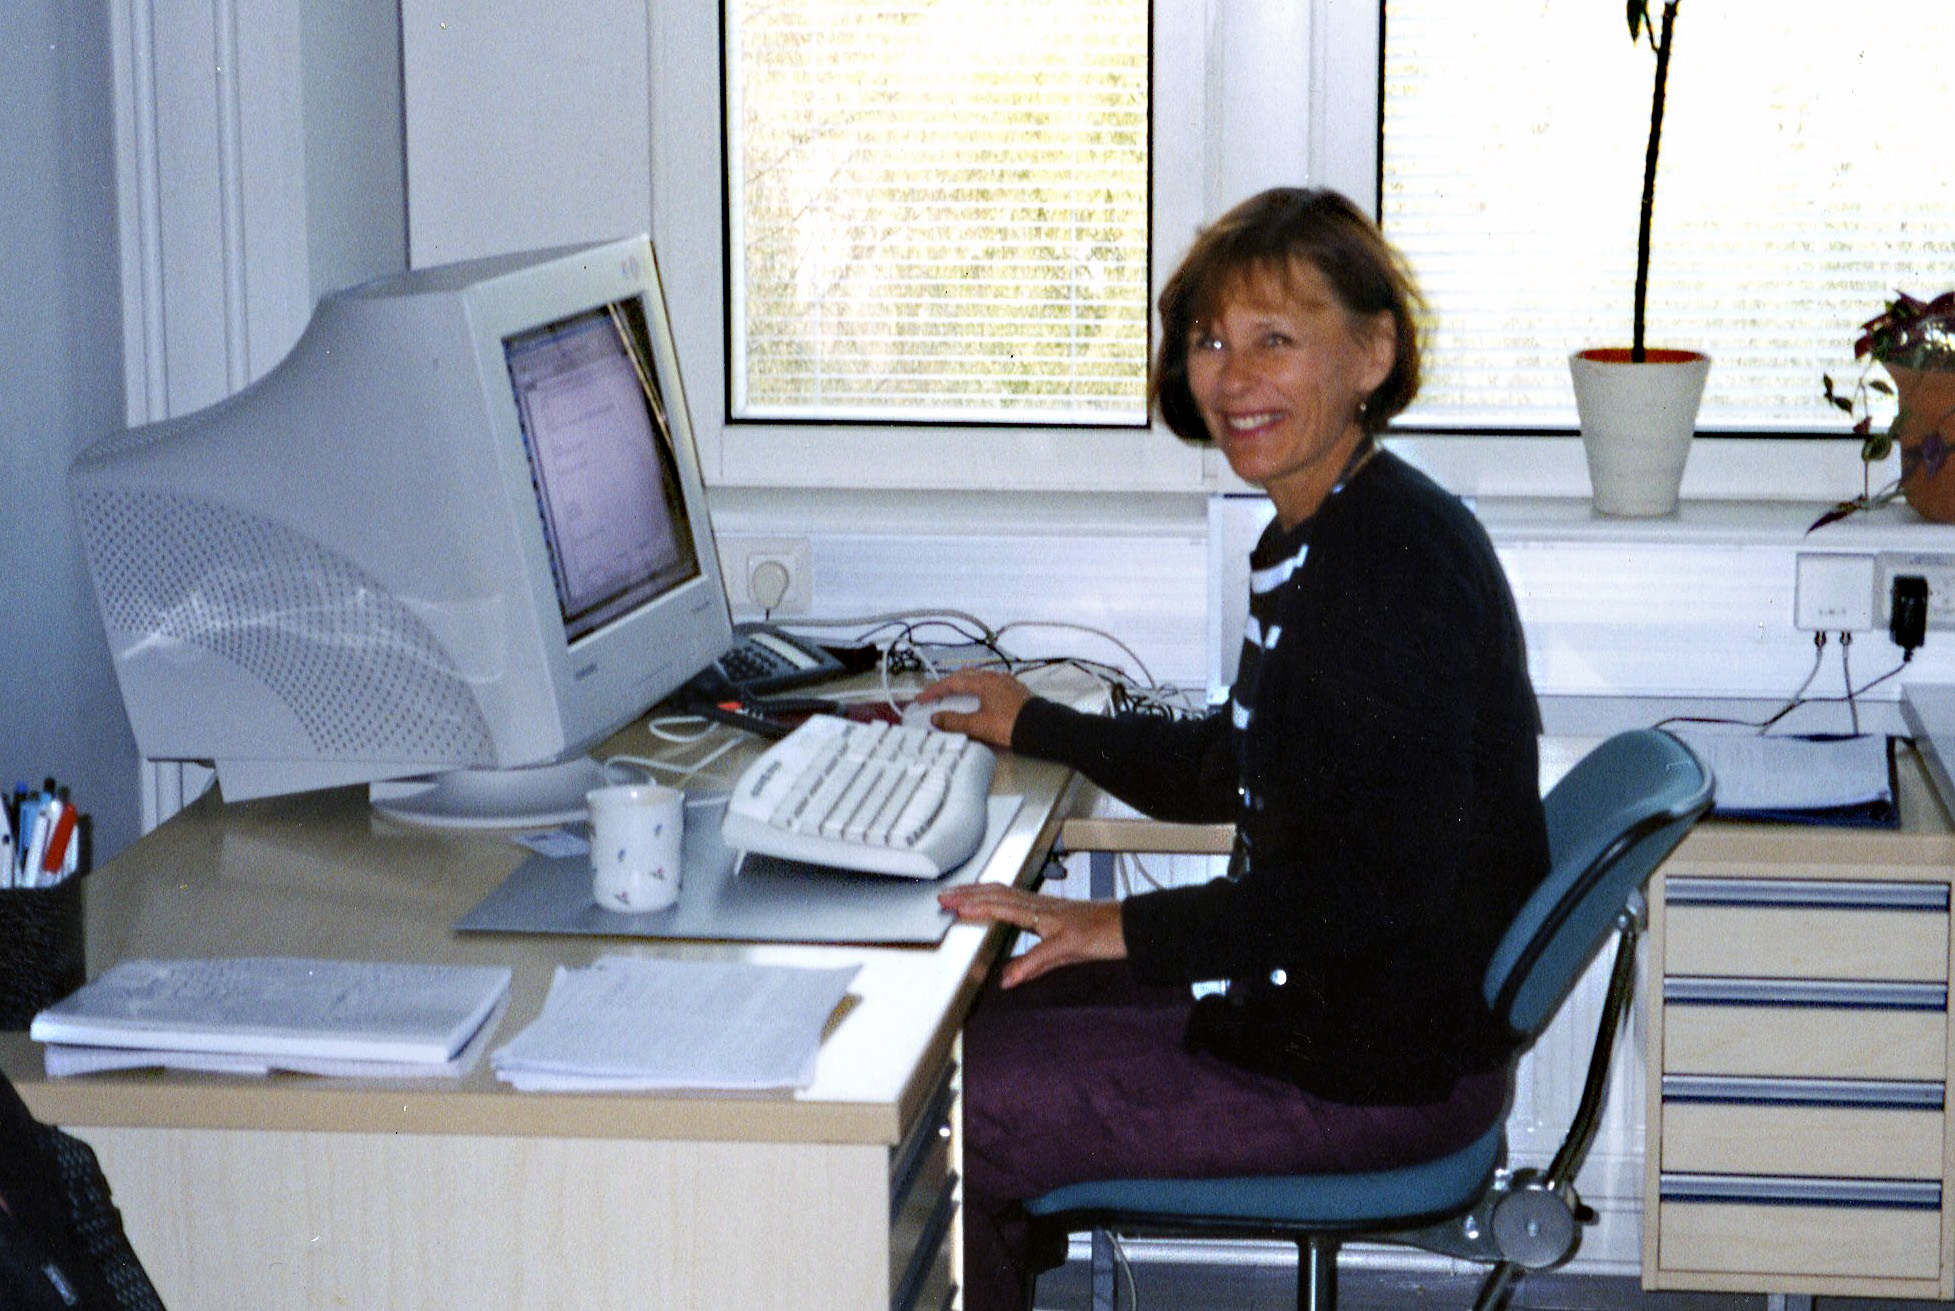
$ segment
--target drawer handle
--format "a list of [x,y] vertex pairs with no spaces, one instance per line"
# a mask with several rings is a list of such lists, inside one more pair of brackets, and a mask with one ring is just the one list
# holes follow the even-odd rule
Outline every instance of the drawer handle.
[[1668,1004],[1697,1004],[1887,1009],[1894,1010],[1946,1011],[1948,986],[1941,983],[1851,980],[1829,981],[1736,978],[1678,975],[1664,977],[1663,998]]
[[1943,1110],[1946,1100],[1942,1083],[1919,1081],[1667,1074],[1662,1077],[1662,1096],[1666,1102]]
[[947,1070],[921,1115],[898,1152],[891,1171],[891,1218],[902,1211],[909,1194],[931,1153],[949,1133],[951,1109],[955,1096],[954,1066]]
[[1940,882],[1903,882],[1826,880],[1758,879],[1674,876],[1664,882],[1664,898],[1667,905],[1713,905],[1755,907],[1785,907],[1923,911],[1947,912],[1950,902],[1948,884]]
[[1660,1197],[1667,1202],[1711,1202],[1780,1205],[1810,1205],[1932,1210],[1940,1208],[1942,1187],[1938,1181],[1882,1180],[1850,1180],[1674,1173],[1660,1174]]

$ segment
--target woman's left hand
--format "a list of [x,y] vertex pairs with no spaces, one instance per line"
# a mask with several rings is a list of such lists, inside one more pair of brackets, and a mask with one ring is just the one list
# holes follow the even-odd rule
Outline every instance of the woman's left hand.
[[1094,960],[1123,960],[1127,955],[1118,901],[1084,901],[1040,895],[999,884],[960,885],[940,893],[939,902],[965,922],[1011,924],[1040,938],[1036,946],[1009,961],[1000,977],[1001,986],[1010,988],[1059,967]]

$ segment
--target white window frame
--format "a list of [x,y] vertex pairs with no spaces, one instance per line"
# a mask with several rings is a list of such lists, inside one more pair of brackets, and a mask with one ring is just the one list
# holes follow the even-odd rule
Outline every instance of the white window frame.
[[[1191,448],[1160,429],[920,425],[838,425],[726,421],[720,6],[707,0],[650,0],[652,220],[707,479],[719,487],[1029,491],[1200,492],[1241,488],[1214,451]],[[1374,214],[1377,200],[1380,0],[1154,0],[1153,239],[1150,300],[1202,222],[1265,185],[1302,182],[1337,187]],[[1720,437],[1696,442],[1685,476],[1686,498],[1834,501],[1859,489],[1860,469],[1854,442],[1825,439]],[[1387,442],[1465,496],[1587,497],[1590,488],[1578,438],[1566,436],[1406,435]]]
[[[688,401],[708,480],[721,487],[926,488],[964,490],[1200,490],[1205,482],[1203,454],[1157,427],[1055,427],[728,421],[726,411],[725,276],[722,166],[720,13],[718,4],[652,2],[653,231],[688,384]],[[1153,34],[1152,237],[1149,302],[1196,229],[1205,208],[1206,53],[1214,23],[1204,2],[1157,0]]]

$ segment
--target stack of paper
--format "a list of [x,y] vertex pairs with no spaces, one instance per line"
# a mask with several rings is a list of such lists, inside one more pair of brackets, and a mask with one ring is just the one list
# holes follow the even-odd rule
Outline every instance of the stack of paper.
[[490,1057],[498,1076],[523,1091],[615,1091],[683,1088],[745,1090],[796,1088],[811,1084],[824,1028],[844,997],[859,967],[816,969],[613,956],[581,969],[559,968],[539,1018]]
[[1672,730],[1708,765],[1716,781],[1715,813],[1726,817],[1834,824],[1892,824],[1897,822],[1891,744],[1883,735],[1835,736],[1762,735],[1754,731],[1709,730],[1694,727]]
[[275,1069],[318,1074],[394,1078],[465,1073],[479,1058],[507,996],[511,974],[507,968],[349,962],[284,958],[125,961],[33,1018],[29,1036],[48,1044],[45,1063],[52,1076],[151,1066],[261,1075]]

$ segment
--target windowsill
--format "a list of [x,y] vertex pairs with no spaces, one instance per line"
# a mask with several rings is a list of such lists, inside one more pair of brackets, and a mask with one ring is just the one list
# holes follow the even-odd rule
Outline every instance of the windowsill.
[[[723,534],[976,535],[1207,536],[1210,492],[1001,492],[743,488],[715,488],[711,495],[716,530]],[[1744,547],[1793,544],[1816,551],[1955,550],[1955,525],[1932,524],[1899,502],[1808,531],[1833,501],[1686,497],[1672,514],[1657,518],[1621,518],[1596,514],[1584,486],[1578,495],[1466,495],[1496,541],[1547,540]],[[1245,500],[1259,495],[1244,488]]]
[[1831,502],[1683,498],[1673,513],[1657,518],[1625,518],[1598,514],[1587,497],[1482,497],[1467,498],[1496,541],[1563,540],[1596,543],[1641,543],[1704,546],[1755,546],[1794,543],[1814,551],[1955,550],[1955,525],[1931,523],[1900,502],[1852,515],[1813,531],[1812,524],[1831,507]]
[[[983,533],[998,531],[1129,533],[1201,530],[1208,498],[1217,493],[1259,494],[1233,477],[1216,451],[1187,447],[1162,431],[1143,439],[1160,459],[1149,471],[1076,447],[1068,452],[1066,478],[1041,478],[1001,457],[989,460],[991,482],[922,473],[931,463],[890,458],[849,463],[876,472],[861,485],[830,485],[777,446],[772,452],[773,477],[713,478],[712,498],[724,531]],[[1463,436],[1415,434],[1389,435],[1385,444],[1482,509],[1489,522],[1534,522],[1601,540],[1701,540],[1729,533],[1743,539],[1800,534],[1831,505],[1860,492],[1865,480],[1856,442],[1835,438],[1706,436],[1694,443],[1685,472],[1682,507],[1676,514],[1649,521],[1593,516],[1587,467],[1579,438],[1572,436]],[[1813,538],[1816,545],[1832,547],[1877,524],[1887,533],[1934,529],[1901,507],[1831,525]],[[1875,486],[1896,474],[1891,466],[1875,469]],[[1179,460],[1180,473],[1163,474]]]
[[[1686,501],[1741,501],[1809,503],[1822,508],[1860,493],[1866,480],[1857,441],[1840,438],[1703,436],[1691,444],[1681,491]],[[1435,435],[1410,433],[1388,437],[1385,443],[1464,497],[1561,498],[1586,502],[1591,488],[1581,440],[1575,435],[1549,436]],[[1881,487],[1898,475],[1898,461],[1891,461],[1875,469],[1873,483]]]

